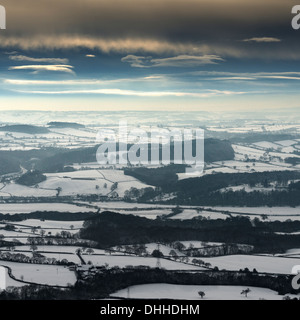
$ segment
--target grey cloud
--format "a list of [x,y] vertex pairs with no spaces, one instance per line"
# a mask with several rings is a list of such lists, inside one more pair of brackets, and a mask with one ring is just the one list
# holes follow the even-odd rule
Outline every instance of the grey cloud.
[[[236,57],[250,55],[261,56],[273,58],[285,56],[292,58],[299,59],[299,46],[298,35],[291,27],[291,9],[294,4],[294,0],[254,0],[250,1],[232,0],[143,0],[45,0],[41,1],[33,0],[2,0],[1,3],[7,8],[7,29],[0,40],[0,46],[35,50],[39,48],[54,49],[81,47],[100,50],[105,52],[116,51],[128,54],[145,55],[149,52],[192,55],[205,54]],[[239,40],[244,39],[262,39],[267,35],[271,35],[275,39],[283,39],[283,43],[278,43],[278,52],[267,48],[261,49],[259,41],[245,42]],[[253,51],[248,51],[250,44]]]
[[8,59],[15,61],[25,61],[41,63],[46,62],[44,63],[62,64],[66,64],[70,61],[68,59],[54,58],[34,58],[22,55],[12,55],[8,57],[10,58]]
[[189,56],[191,55],[181,55],[173,57],[154,59],[152,57],[148,57],[129,55],[121,59],[122,62],[127,62],[133,67],[143,68],[156,67],[193,67],[208,64],[215,64],[219,62],[223,62],[225,60],[220,57],[215,55]]
[[277,38],[271,37],[252,37],[254,38],[244,39],[243,42],[251,42],[264,43],[281,42],[282,40]]
[[291,11],[294,0],[254,0],[250,1],[230,0],[226,1],[222,0],[153,0],[149,1],[133,0],[52,0],[37,1],[33,0],[1,0],[7,11],[7,35],[28,35],[43,34],[47,35],[60,34],[74,34],[97,35],[105,38],[128,37],[143,37],[175,40],[210,40],[212,36],[218,40],[244,33],[245,38],[251,38],[260,31],[258,35],[267,30],[275,28],[275,37],[281,27],[290,29]]

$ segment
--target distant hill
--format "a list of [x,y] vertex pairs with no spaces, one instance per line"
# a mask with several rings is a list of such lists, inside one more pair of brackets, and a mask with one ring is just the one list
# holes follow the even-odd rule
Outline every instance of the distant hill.
[[299,139],[299,135],[284,134],[278,133],[274,133],[266,132],[264,133],[254,133],[240,134],[234,137],[230,138],[230,140],[234,143],[254,143],[264,141],[273,142],[286,140],[290,140]]
[[49,131],[47,128],[43,127],[36,126],[30,125],[8,125],[0,127],[0,131],[10,132],[14,132],[32,134],[39,134],[48,133]]
[[45,157],[36,163],[36,169],[45,172],[49,173],[60,172],[64,171],[63,167],[72,165],[73,163],[77,163],[92,162],[96,161],[96,156],[97,146],[92,148],[84,148],[72,150],[59,150],[53,155],[49,157]]
[[65,122],[49,122],[48,125],[51,128],[71,128],[76,129],[85,128],[85,126],[81,124],[77,123]]
[[[96,154],[98,146],[93,147],[75,149],[71,150],[67,149],[48,148],[37,150],[27,150],[23,151],[19,150],[11,151],[0,151],[0,160],[2,155],[9,159],[9,158],[18,159],[21,165],[28,170],[34,165],[34,168],[44,173],[59,172],[64,171],[64,166],[70,166],[75,163],[81,163],[96,162]],[[234,151],[229,141],[213,139],[205,139],[205,161],[207,162],[231,160],[234,159]],[[172,166],[165,169],[168,174],[172,173],[175,177],[175,174],[181,172],[181,170],[185,170],[185,165],[181,166]],[[171,148],[171,159],[173,158],[174,148]],[[117,150],[119,150],[119,145],[117,145]],[[128,148],[132,147],[128,144]]]

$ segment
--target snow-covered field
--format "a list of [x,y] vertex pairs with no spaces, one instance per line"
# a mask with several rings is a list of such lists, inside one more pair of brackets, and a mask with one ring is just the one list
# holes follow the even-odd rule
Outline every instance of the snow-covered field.
[[177,206],[175,205],[169,205],[153,204],[133,203],[126,202],[122,201],[112,201],[108,202],[92,202],[89,204],[100,207],[103,210],[107,209],[108,210],[116,209],[117,210],[127,210],[132,211],[140,209],[171,209]]
[[[264,152],[260,152],[260,150],[253,149],[249,152],[240,154],[236,152],[235,161],[230,161],[216,162],[212,163],[212,166],[206,169],[202,173],[198,175],[200,177],[205,175],[209,175],[219,173],[245,173],[260,172],[283,171],[291,171],[298,170],[297,168],[282,162],[274,162],[268,161],[268,163],[258,161],[264,156]],[[178,173],[177,175],[179,180],[187,179],[191,177],[185,173]],[[291,156],[291,154],[281,153],[283,154],[276,154],[276,156],[284,159]],[[250,159],[256,159],[255,162],[245,162],[245,155],[248,155]],[[258,151],[257,153],[253,153],[253,150]],[[242,146],[238,146],[239,149]]]
[[[85,260],[90,261],[97,266],[102,266],[106,264],[110,267],[114,267],[119,266],[117,267],[123,268],[129,266],[147,266],[153,268],[157,266],[157,258],[148,257],[126,256],[103,256],[91,255],[84,257]],[[160,259],[161,267],[170,270],[205,270],[199,267],[178,262],[168,260],[164,259]]]
[[[15,280],[9,277],[8,269],[6,268],[4,268],[5,272],[5,282],[6,288],[13,287],[22,287],[27,285],[23,283]],[[0,291],[1,293],[1,288]]]
[[300,215],[300,207],[248,207],[222,207],[216,206],[214,207],[206,207],[206,209],[210,209],[220,211],[226,211],[230,212],[255,214],[259,215],[263,214],[270,215]]
[[227,256],[208,258],[203,258],[202,260],[212,265],[212,267],[217,267],[221,270],[223,269],[233,271],[237,271],[247,268],[251,271],[255,268],[259,272],[266,273],[287,274],[291,274],[292,268],[300,263],[299,259],[294,258],[286,258],[267,256],[238,255],[233,255],[231,256]]
[[[71,204],[63,203],[1,203],[0,206],[0,213],[6,214],[29,213],[39,211],[47,211],[68,212],[72,213],[81,212],[92,212],[96,211],[96,209],[83,206],[79,206]],[[31,192],[33,192],[37,189],[31,189],[29,188]]]
[[[260,159],[265,157],[266,155],[266,150],[258,149],[254,146],[251,147],[247,146],[239,145],[235,144],[232,146],[235,152],[235,159],[238,160],[245,160],[245,156],[249,157],[249,159],[253,159],[260,160]],[[289,157],[291,157],[290,153],[282,152],[276,152],[272,151],[267,154],[272,157],[276,157],[282,160],[284,160]],[[294,157],[300,158],[300,156],[296,155],[291,155]]]
[[[283,296],[278,295],[278,293],[269,289],[253,287],[231,286],[202,286],[182,285],[160,284],[150,284],[144,285],[133,286],[128,289],[121,290],[111,295],[111,297],[119,297],[128,298],[128,294],[131,299],[160,299],[183,300],[258,300],[262,299],[271,300],[282,300]],[[248,287],[251,291],[247,298],[240,293]],[[205,293],[204,299],[201,299],[198,293],[200,291]]]
[[5,185],[0,183],[0,196],[7,197],[17,196],[18,197],[56,197],[58,188],[61,188],[60,196],[73,196],[78,194],[83,195],[91,194],[108,195],[112,192],[111,188],[114,183],[119,183],[115,191],[120,197],[124,196],[125,191],[133,187],[140,189],[141,188],[145,188],[149,186],[129,176],[126,176],[122,170],[84,170],[68,173],[63,173],[47,174],[47,180],[41,183],[36,187],[30,187],[19,185],[15,183]]
[[[62,230],[66,229],[70,231],[72,230],[70,229],[78,229],[82,228],[84,221],[62,221],[42,220],[44,221],[33,219],[30,219],[15,223],[10,223],[15,225],[20,229],[24,229],[32,227],[39,227],[42,229],[62,229]],[[70,227],[73,226],[73,228]]]
[[261,218],[262,215],[266,215],[269,221],[274,221],[276,220],[281,221],[285,221],[289,219],[298,221],[300,218],[300,207],[294,207],[296,208],[290,207],[206,207],[206,209],[215,210],[220,213],[224,213],[224,218],[229,214],[234,217],[242,215],[244,216],[248,216],[252,219],[256,218]]
[[76,281],[76,277],[74,272],[69,270],[67,267],[59,266],[30,264],[9,262],[0,260],[0,265],[10,267],[12,271],[13,276],[17,279],[23,279],[30,282],[49,285],[54,286],[56,285],[61,286],[66,286],[69,284],[74,284]]
[[200,217],[213,220],[221,219],[224,220],[228,218],[230,216],[218,212],[202,211],[198,213],[197,210],[193,209],[184,209],[183,212],[175,216],[171,217],[171,219],[176,220],[187,220],[199,217],[200,219]]

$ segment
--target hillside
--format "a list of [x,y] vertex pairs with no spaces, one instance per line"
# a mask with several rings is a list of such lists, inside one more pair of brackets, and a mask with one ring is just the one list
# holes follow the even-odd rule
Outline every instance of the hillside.
[[47,133],[50,131],[46,128],[37,126],[29,125],[8,125],[0,127],[0,131],[9,132],[14,132],[30,134],[40,134]]
[[0,155],[0,175],[3,175],[11,173],[18,172],[20,169],[19,161],[11,157],[7,157],[2,155]]
[[29,171],[22,176],[15,182],[21,185],[29,186],[33,186],[40,183],[41,182],[45,181],[47,179],[45,175],[44,175],[38,171]]
[[232,147],[230,142],[226,140],[211,139],[207,139],[206,138],[204,148],[205,146],[205,162],[213,162],[218,161],[233,160],[234,158],[234,151]]
[[49,122],[47,125],[52,128],[71,128],[76,129],[85,128],[85,126],[81,124],[77,123],[67,122],[59,122],[53,121],[55,122]]

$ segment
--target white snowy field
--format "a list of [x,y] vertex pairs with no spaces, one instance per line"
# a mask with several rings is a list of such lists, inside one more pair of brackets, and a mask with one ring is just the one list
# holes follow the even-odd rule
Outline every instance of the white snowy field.
[[122,170],[82,170],[69,173],[47,174],[47,180],[39,184],[39,189],[57,190],[57,188],[61,188],[61,192],[60,195],[65,196],[70,196],[80,194],[94,194],[109,195],[111,192],[111,188],[114,183],[119,183],[115,190],[120,197],[124,196],[125,191],[133,187],[140,189],[145,188],[149,186],[129,176],[126,176]]
[[[30,232],[30,228],[33,227],[37,227],[43,229],[58,229],[72,231],[73,228],[76,231],[78,231],[78,229],[82,228],[84,221],[66,221],[42,220],[44,221],[33,219],[30,219],[26,220],[14,223],[9,223],[13,224],[18,228],[23,231],[27,231]],[[71,227],[72,225],[73,227],[72,229]]]
[[[64,203],[0,203],[0,213],[6,214],[29,213],[39,211],[47,211],[68,212],[72,213],[81,212],[93,212],[97,209],[87,207]],[[29,188],[29,191],[34,192],[36,189]]]
[[261,141],[259,142],[253,143],[253,145],[261,148],[268,149],[277,149],[281,147],[277,144],[271,142],[265,141]]
[[[125,210],[134,211],[140,209],[171,209],[176,207],[176,205],[169,205],[153,204],[133,203],[126,202],[122,201],[112,201],[108,202],[91,202],[91,205],[97,206],[101,208],[103,210],[107,209],[108,210],[114,210],[112,209],[119,210]],[[83,202],[78,202],[81,203]]]
[[196,217],[198,217],[200,216],[198,212],[197,214],[197,211],[192,209],[187,209],[183,210],[183,212],[172,217],[171,218],[171,219],[180,220],[185,220],[192,219]]
[[[251,162],[238,161],[233,161],[215,162],[214,164],[218,165],[218,166],[236,170],[236,172],[259,172],[276,171],[293,170],[286,166],[282,166],[281,163],[273,163],[255,162],[251,163]],[[212,170],[216,170],[214,169],[209,169]]]
[[240,126],[223,126],[217,125],[209,126],[206,130],[218,132],[239,133],[250,133],[257,132],[255,133],[270,132],[275,132],[289,130],[297,131],[299,127],[299,125],[295,123],[294,124],[290,124],[286,123],[285,124],[279,123],[276,124],[266,123],[264,125],[255,123],[251,123],[251,121],[248,121],[246,125]]
[[[241,158],[237,153],[235,161],[231,161],[217,162],[212,163],[213,167],[205,169],[202,173],[197,176],[199,177],[219,173],[245,173],[260,172],[283,171],[293,171],[298,169],[296,168],[292,168],[291,166],[284,163],[278,163],[272,162],[267,163],[261,162],[255,162],[255,164],[250,162],[245,162],[244,154]],[[184,173],[178,173],[177,175],[179,180],[188,179],[191,177]],[[254,157],[250,156],[250,158],[256,158],[256,156]],[[263,157],[263,154],[259,155]]]
[[[245,160],[245,156],[249,157],[249,159],[253,159],[260,160],[260,158],[265,156],[266,150],[257,149],[255,146],[250,147],[248,146],[234,144],[232,146],[235,152],[235,159],[238,160]],[[289,157],[291,157],[291,154],[292,153],[282,152],[275,152],[274,151],[267,153],[270,155],[269,156],[278,158],[282,160],[284,160]],[[294,157],[300,158],[300,156],[296,155],[292,155]]]
[[281,141],[277,141],[274,143],[281,145],[285,147],[292,146],[300,143],[298,142],[300,141],[294,140],[285,140]]
[[14,197],[12,196],[21,197],[55,197],[57,192],[56,190],[44,189],[30,187],[24,186],[14,183],[11,183],[7,185],[0,184],[0,196],[5,197]]
[[277,141],[273,142],[263,141],[255,143],[252,144],[252,146],[269,151],[276,152],[285,153],[292,153],[296,151],[298,147],[299,142],[295,140],[285,140],[283,141]]
[[26,231],[24,230],[12,231],[1,229],[0,231],[0,235],[3,235],[5,237],[17,237],[15,238],[21,237],[25,237],[27,238],[28,236],[32,237],[37,236],[39,235],[35,235],[31,234],[30,230]]
[[[86,256],[82,257],[87,261],[85,262],[91,261],[93,265],[98,266],[102,266],[108,264],[110,268],[114,267],[118,267],[123,268],[130,266],[147,266],[153,268],[157,266],[157,258],[148,257],[126,256],[117,256],[113,255],[109,256],[108,255],[104,256],[90,255],[91,256]],[[170,270],[207,270],[200,267],[195,266],[186,264],[179,262],[172,261],[164,259],[160,259],[161,267]]]
[[227,256],[208,258],[203,258],[202,260],[212,265],[212,267],[217,267],[221,270],[237,271],[247,268],[251,271],[255,268],[259,272],[265,273],[286,274],[291,274],[293,266],[300,264],[299,259],[293,258],[285,258],[269,256],[238,255],[230,255],[232,256]]
[[[111,188],[114,183],[118,183],[115,190],[120,197],[124,196],[125,191],[133,187],[140,189],[142,188],[151,187],[151,186],[145,184],[130,176],[126,176],[122,170],[108,170],[84,170],[72,172],[67,172],[51,174],[46,174],[47,180],[40,183],[34,187],[25,186],[14,183],[6,184],[0,182],[0,196],[5,197],[56,197],[58,188],[62,191],[60,191],[60,196],[73,196],[78,194],[83,195],[91,194],[108,195],[112,192]],[[6,210],[4,206],[2,210]],[[0,206],[0,213],[1,211],[1,204]]]
[[259,215],[263,215],[286,216],[291,216],[295,215],[295,216],[299,215],[300,217],[300,207],[247,207],[221,207],[218,206],[214,207],[206,207],[206,209],[208,209],[225,212],[235,213],[248,214]]
[[[145,285],[139,285],[118,291],[111,295],[111,297],[119,297],[128,298],[128,294],[131,299],[160,299],[183,300],[255,300],[265,299],[268,300],[282,300],[283,296],[278,295],[278,293],[270,289],[253,287],[231,286],[209,286],[183,285],[161,284],[149,284]],[[247,298],[240,293],[247,288],[251,290]],[[205,293],[204,299],[202,299],[197,292],[201,291]]]
[[0,260],[0,265],[10,267],[13,275],[17,280],[22,278],[26,281],[41,284],[45,284],[53,286],[66,286],[69,284],[74,284],[76,281],[76,277],[74,272],[63,266],[49,265],[28,264],[24,263],[19,263],[4,261]]
[[194,209],[184,209],[182,213],[179,214],[172,217],[171,218],[171,219],[176,220],[187,220],[199,217],[200,219],[200,217],[213,220],[220,219],[224,220],[228,218],[230,216],[221,213],[215,212],[206,211],[202,211],[199,213]]
[[[23,283],[15,280],[9,277],[8,270],[7,268],[4,268],[5,272],[5,286],[6,288],[11,287],[22,287],[27,285]],[[0,291],[1,293],[1,288]],[[2,266],[1,268],[3,268]]]

